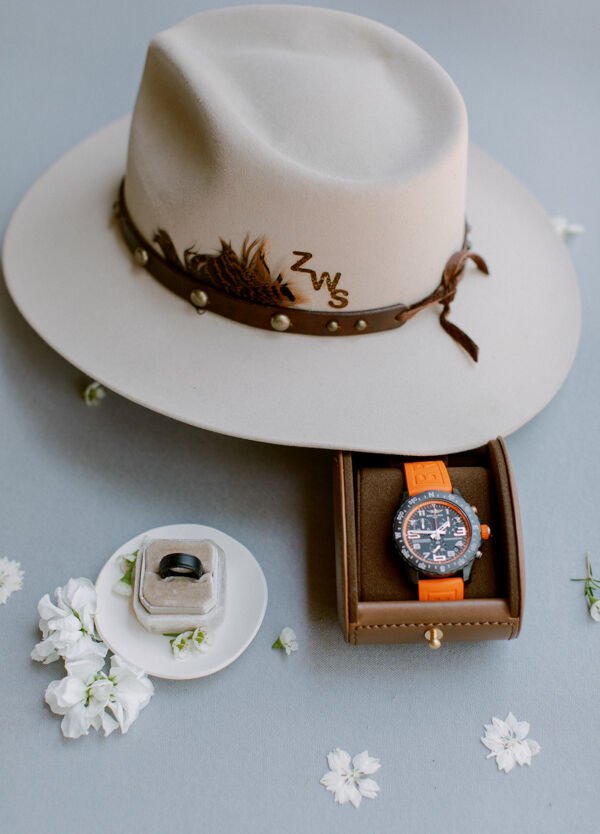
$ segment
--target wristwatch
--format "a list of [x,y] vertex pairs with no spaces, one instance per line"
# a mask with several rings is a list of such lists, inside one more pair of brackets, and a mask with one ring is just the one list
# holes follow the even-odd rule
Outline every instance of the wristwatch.
[[418,588],[418,599],[424,601],[460,600],[464,598],[464,584],[469,581],[475,559],[481,556],[481,542],[490,538],[490,528],[479,521],[476,508],[468,503],[458,491],[453,489],[446,466],[439,460],[404,463],[406,490],[393,520],[393,536],[398,555],[409,578]]

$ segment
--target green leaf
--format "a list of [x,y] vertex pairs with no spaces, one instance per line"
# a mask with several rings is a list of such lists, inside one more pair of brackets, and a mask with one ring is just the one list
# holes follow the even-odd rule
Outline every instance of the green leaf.
[[284,647],[279,637],[278,637],[276,641],[273,643],[272,648],[279,648],[283,649]]
[[135,567],[137,556],[138,551],[136,551],[131,555],[133,555],[133,559],[124,558],[127,564],[127,567],[120,580],[123,583],[132,587],[133,577],[133,572]]

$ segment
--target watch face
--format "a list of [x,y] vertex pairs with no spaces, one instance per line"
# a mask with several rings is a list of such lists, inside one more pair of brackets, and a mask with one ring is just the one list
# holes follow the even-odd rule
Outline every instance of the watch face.
[[436,576],[452,575],[461,571],[474,558],[481,541],[479,521],[473,509],[459,494],[437,491],[429,491],[410,498],[404,502],[396,514],[393,526],[393,533],[397,550],[409,565],[421,572]]

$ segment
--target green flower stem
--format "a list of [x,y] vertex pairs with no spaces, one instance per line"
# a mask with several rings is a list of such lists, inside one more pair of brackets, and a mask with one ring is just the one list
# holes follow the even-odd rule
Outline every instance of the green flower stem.
[[584,582],[584,593],[590,606],[594,605],[599,600],[594,596],[594,592],[600,591],[600,580],[594,578],[591,565],[590,554],[586,552],[586,576],[583,578],[571,578],[571,581]]

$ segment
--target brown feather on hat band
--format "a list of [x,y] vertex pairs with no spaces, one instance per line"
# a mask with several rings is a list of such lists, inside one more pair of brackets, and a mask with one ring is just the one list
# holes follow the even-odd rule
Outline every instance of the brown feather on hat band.
[[332,310],[320,312],[293,307],[305,301],[298,287],[280,274],[275,278],[271,275],[266,256],[266,241],[264,237],[251,241],[248,235],[244,241],[241,254],[236,253],[230,243],[221,238],[221,249],[215,254],[199,253],[191,247],[185,250],[181,260],[168,232],[162,228],[156,231],[152,240],[160,248],[162,255],[144,239],[130,216],[125,203],[123,180],[115,207],[115,211],[124,240],[139,264],[164,286],[189,302],[200,312],[211,311],[244,324],[265,329],[312,335],[341,336],[383,331],[400,327],[423,309],[435,303],[442,304],[439,320],[442,327],[474,360],[478,361],[478,347],[468,335],[447,318],[467,261],[472,260],[482,274],[490,274],[482,257],[470,251],[466,235],[462,249],[452,254],[445,265],[439,285],[425,299],[410,305],[401,304],[359,311]]

